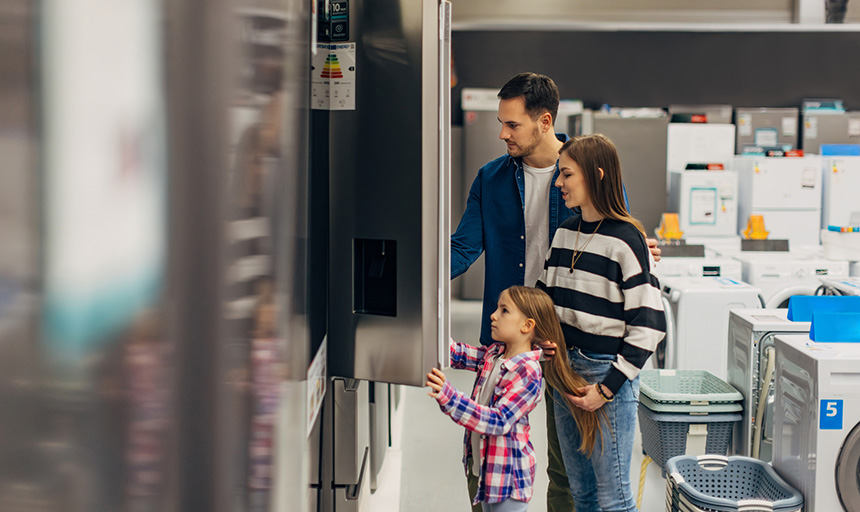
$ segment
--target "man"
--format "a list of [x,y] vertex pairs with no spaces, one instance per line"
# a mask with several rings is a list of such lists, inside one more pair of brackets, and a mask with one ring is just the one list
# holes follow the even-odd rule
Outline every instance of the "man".
[[[521,73],[510,79],[499,92],[498,118],[502,126],[499,137],[506,143],[508,153],[488,163],[481,168],[471,187],[466,209],[451,240],[451,279],[464,273],[482,252],[486,252],[482,319],[480,340],[485,346],[492,343],[489,315],[496,309],[496,301],[501,291],[513,285],[534,286],[543,271],[544,260],[554,234],[559,225],[571,215],[572,211],[565,207],[560,191],[553,185],[559,173],[557,165],[559,148],[569,139],[567,135],[553,132],[559,103],[558,89],[549,77],[533,73]],[[570,512],[574,508],[557,438],[551,394],[545,400],[547,414],[549,479],[547,512]],[[656,240],[649,239],[648,244],[655,259],[659,261],[660,249],[656,247]],[[474,497],[476,490],[470,484],[470,498]],[[554,345],[545,347],[548,356]]]

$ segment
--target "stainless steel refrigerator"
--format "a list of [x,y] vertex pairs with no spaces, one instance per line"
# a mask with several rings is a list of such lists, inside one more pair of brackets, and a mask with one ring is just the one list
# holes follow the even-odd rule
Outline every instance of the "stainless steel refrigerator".
[[[422,386],[431,367],[447,365],[449,331],[448,310],[450,279],[450,3],[437,0],[354,0],[321,4],[323,31],[332,41],[320,41],[311,76],[312,120],[312,177],[327,175],[328,186],[312,190],[311,201],[328,201],[328,286],[311,286],[328,297],[328,358],[331,394],[327,395],[323,426],[320,491],[321,510],[358,511],[363,487],[372,483],[388,441],[386,383]],[[313,195],[327,192],[325,199]]]

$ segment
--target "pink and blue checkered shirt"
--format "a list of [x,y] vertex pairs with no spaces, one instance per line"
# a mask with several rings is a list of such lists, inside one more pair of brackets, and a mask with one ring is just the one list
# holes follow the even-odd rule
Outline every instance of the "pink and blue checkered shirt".
[[497,503],[510,498],[527,502],[532,498],[535,470],[535,453],[529,438],[530,428],[527,415],[540,402],[542,373],[539,362],[541,351],[535,350],[520,354],[501,363],[500,377],[488,407],[477,403],[478,392],[492,370],[496,358],[503,354],[506,345],[499,343],[484,347],[476,347],[451,340],[451,368],[474,370],[479,373],[469,399],[446,380],[437,399],[441,409],[457,423],[466,427],[464,462],[467,476],[471,470],[473,457],[470,440],[470,430],[481,434],[480,447],[483,458],[475,502]]

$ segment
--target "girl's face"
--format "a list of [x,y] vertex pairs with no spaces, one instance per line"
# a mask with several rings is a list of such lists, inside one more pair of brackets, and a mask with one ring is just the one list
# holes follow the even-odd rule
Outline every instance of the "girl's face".
[[582,207],[591,208],[592,203],[582,170],[578,164],[565,152],[559,156],[559,165],[560,173],[554,185],[561,190],[563,199],[567,208]]
[[491,315],[491,336],[494,340],[502,342],[511,342],[523,336],[522,327],[526,324],[527,318],[513,303],[510,299],[507,292],[503,292],[500,296],[498,301],[497,308]]

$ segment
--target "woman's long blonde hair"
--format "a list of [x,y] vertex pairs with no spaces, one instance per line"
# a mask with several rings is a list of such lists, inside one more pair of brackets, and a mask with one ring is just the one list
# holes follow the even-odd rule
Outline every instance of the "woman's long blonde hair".
[[574,405],[566,394],[581,396],[583,395],[577,390],[590,384],[570,367],[566,345],[559,320],[552,299],[543,291],[536,288],[521,286],[512,286],[504,291],[525,317],[535,320],[535,326],[533,344],[543,341],[553,341],[557,346],[556,354],[547,360],[544,366],[544,375],[549,385],[561,394],[564,404],[573,414],[582,440],[579,451],[588,456],[592,454],[597,436],[603,441],[599,423],[606,420],[606,413],[601,409],[590,412]]

